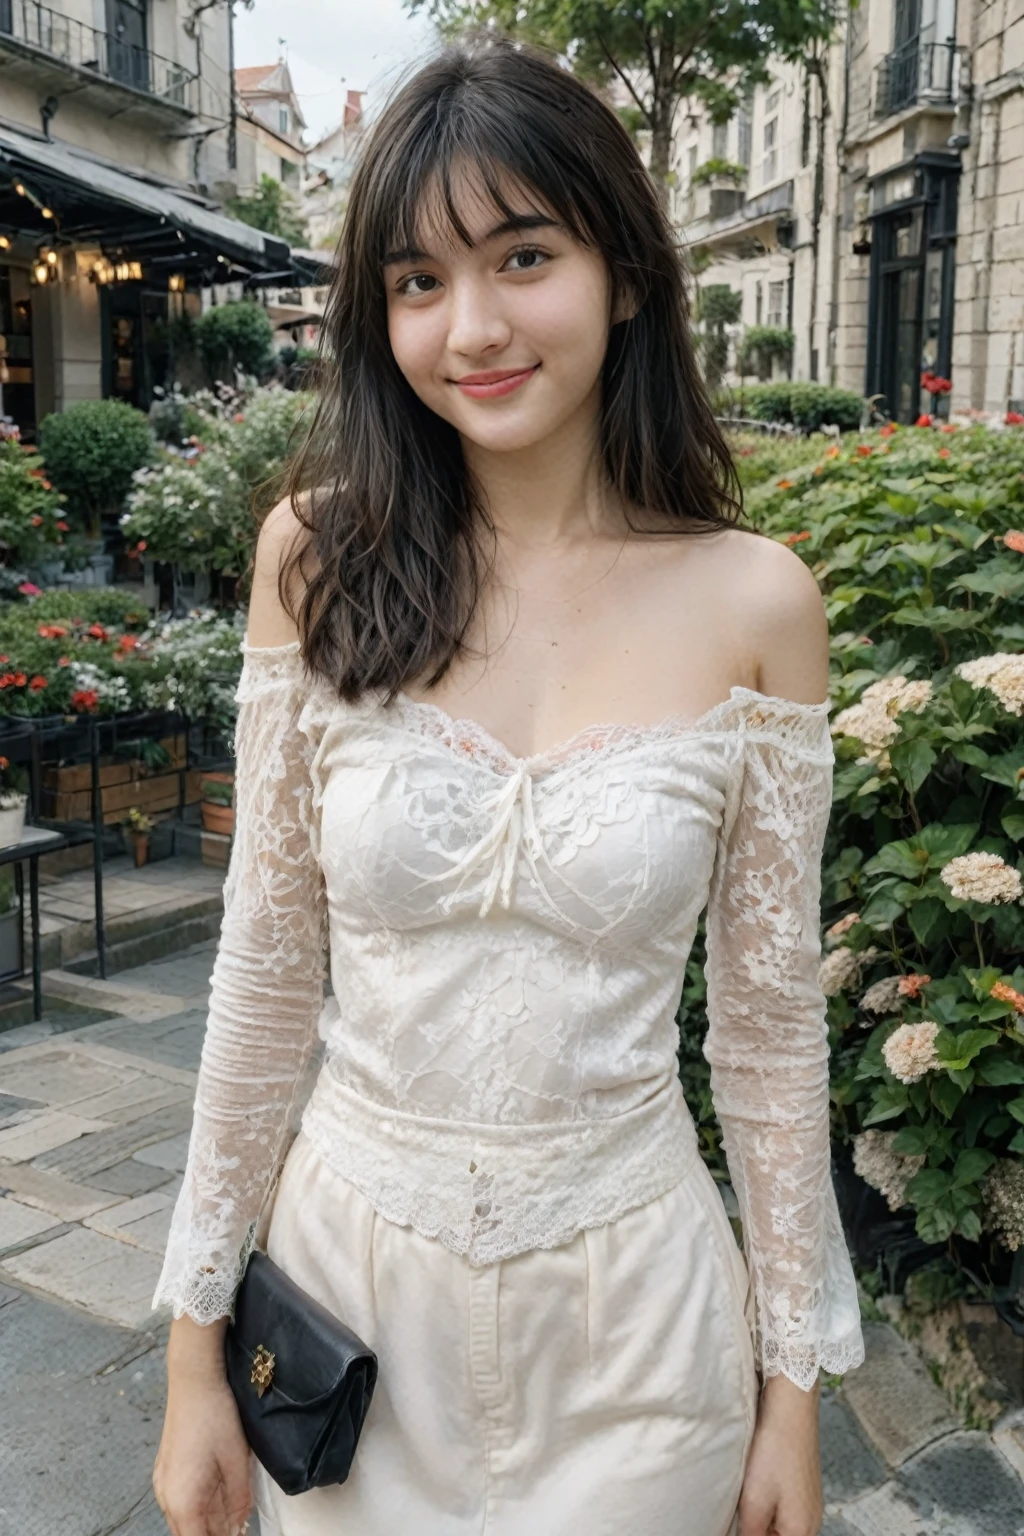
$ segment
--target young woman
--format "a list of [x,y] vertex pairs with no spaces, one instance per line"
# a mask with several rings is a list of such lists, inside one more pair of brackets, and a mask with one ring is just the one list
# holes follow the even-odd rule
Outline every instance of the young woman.
[[[486,39],[445,52],[404,86],[377,123],[354,180],[328,319],[320,406],[295,493],[261,528],[238,694],[236,823],[188,1163],[154,1303],[172,1302],[168,1407],[153,1484],[174,1536],[220,1536],[243,1525],[253,1492],[265,1536],[814,1536],[823,1515],[817,1441],[817,1371],[843,1372],[863,1359],[857,1295],[830,1179],[827,1039],[818,980],[820,857],[831,797],[826,621],[814,578],[790,550],[739,527],[732,469],[693,362],[682,263],[651,183],[618,118],[568,73],[531,53]],[[248,1455],[222,1366],[223,1331],[260,1216],[270,1256],[378,1352],[380,1377],[348,1483],[286,1498]],[[706,904],[710,1080],[743,1225],[742,1256],[678,1084],[676,1015],[688,952]],[[290,1117],[318,1033],[327,1053],[293,1141]],[[333,996],[324,1004],[323,950],[329,948]]]

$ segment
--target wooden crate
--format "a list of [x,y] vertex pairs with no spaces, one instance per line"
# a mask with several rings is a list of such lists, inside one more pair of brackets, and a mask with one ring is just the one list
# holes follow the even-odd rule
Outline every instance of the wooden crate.
[[[123,819],[129,808],[135,806],[149,815],[162,810],[174,810],[179,804],[179,775],[175,773],[162,773],[100,786],[101,816],[104,824],[116,823]],[[91,792],[87,789],[77,791],[57,793],[54,798],[53,817],[58,820],[90,820],[92,815]],[[196,804],[201,798],[202,769],[190,769],[185,776],[185,804]]]
[[[56,767],[45,767],[43,773],[43,786],[57,794],[89,791],[91,783],[91,767],[89,763]],[[101,754],[98,778],[101,787],[119,784],[138,779],[140,765],[138,760],[112,758],[110,754]],[[181,767],[186,762],[186,740],[183,732],[160,739],[160,743],[170,755],[172,767]]]

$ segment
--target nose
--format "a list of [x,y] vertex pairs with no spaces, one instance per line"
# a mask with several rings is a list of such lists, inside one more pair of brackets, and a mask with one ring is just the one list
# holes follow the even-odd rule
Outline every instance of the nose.
[[482,357],[487,353],[504,349],[510,338],[511,330],[494,287],[484,279],[468,275],[450,285],[448,344],[451,353],[469,360]]

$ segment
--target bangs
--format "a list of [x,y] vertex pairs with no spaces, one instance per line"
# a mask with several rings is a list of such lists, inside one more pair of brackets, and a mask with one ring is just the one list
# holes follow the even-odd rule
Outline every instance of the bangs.
[[[523,101],[503,103],[500,93],[487,93],[469,86],[456,86],[413,116],[383,162],[367,209],[372,258],[379,267],[394,252],[415,252],[428,233],[444,243],[474,244],[465,219],[467,200],[487,201],[504,220],[512,221],[526,213],[554,217],[583,245],[599,244],[585,163],[565,143],[566,124],[545,122],[550,112],[538,111],[527,134],[523,132]],[[560,140],[552,131],[561,128]]]

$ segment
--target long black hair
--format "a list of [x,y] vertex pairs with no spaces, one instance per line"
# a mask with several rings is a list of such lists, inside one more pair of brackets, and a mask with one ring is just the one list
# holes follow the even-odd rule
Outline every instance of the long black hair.
[[296,515],[307,530],[282,566],[280,589],[286,607],[295,569],[302,571],[303,594],[295,617],[309,667],[333,680],[341,697],[355,701],[366,688],[382,688],[388,697],[414,678],[436,683],[460,651],[481,590],[480,526],[489,516],[467,475],[458,433],[422,403],[397,367],[389,342],[382,264],[388,252],[414,247],[425,193],[436,190],[455,237],[470,242],[452,191],[459,168],[472,168],[504,217],[510,183],[557,217],[580,242],[603,253],[616,292],[629,295],[632,318],[612,325],[603,369],[600,443],[607,480],[624,503],[688,532],[717,531],[742,515],[732,460],[709,404],[691,340],[685,266],[653,183],[617,114],[556,61],[488,33],[446,48],[397,91],[370,132],[354,176],[321,337],[319,400],[308,439],[294,462],[290,491]]

